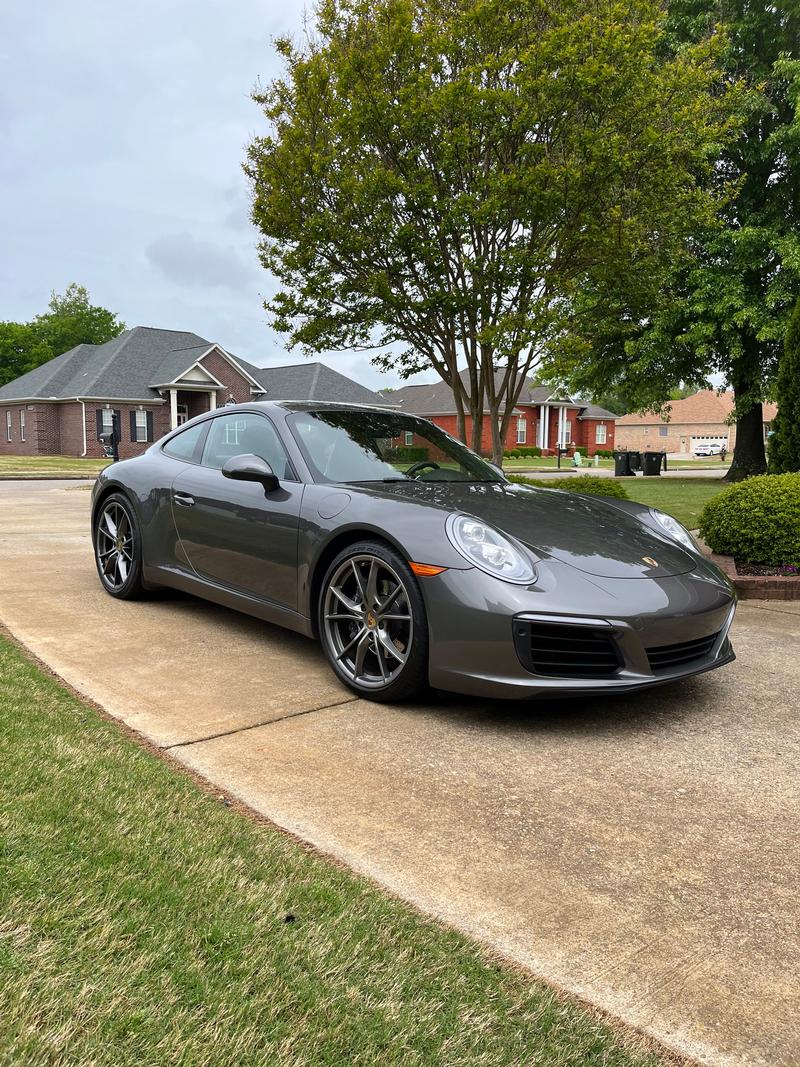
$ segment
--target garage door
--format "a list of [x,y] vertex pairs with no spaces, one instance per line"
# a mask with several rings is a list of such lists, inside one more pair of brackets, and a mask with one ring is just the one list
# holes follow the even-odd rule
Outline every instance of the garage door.
[[693,436],[691,438],[691,444],[692,450],[699,445],[714,445],[720,447],[727,447],[728,443],[727,436]]

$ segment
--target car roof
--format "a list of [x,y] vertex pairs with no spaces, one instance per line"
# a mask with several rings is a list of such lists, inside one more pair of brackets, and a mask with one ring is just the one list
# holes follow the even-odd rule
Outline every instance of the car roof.
[[[237,406],[243,406],[268,409],[279,409],[294,412],[337,411],[358,411],[378,413],[386,415],[399,415],[417,417],[407,413],[400,412],[396,408],[345,402],[319,401],[280,401],[262,400],[260,401],[249,401]],[[225,411],[224,407],[216,410]]]

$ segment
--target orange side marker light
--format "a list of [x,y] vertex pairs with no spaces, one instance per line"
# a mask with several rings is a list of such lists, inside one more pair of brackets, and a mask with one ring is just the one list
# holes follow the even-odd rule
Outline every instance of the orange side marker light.
[[425,577],[438,575],[448,568],[420,563],[417,562],[409,561],[409,565],[412,571],[415,575]]

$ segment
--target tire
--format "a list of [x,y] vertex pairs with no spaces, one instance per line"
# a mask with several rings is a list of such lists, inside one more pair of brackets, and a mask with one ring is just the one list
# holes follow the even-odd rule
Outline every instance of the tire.
[[318,629],[323,648],[334,671],[347,687],[363,698],[382,703],[397,702],[419,695],[428,685],[428,626],[424,603],[416,579],[401,556],[391,547],[380,541],[364,541],[349,546],[337,555],[329,567],[322,582],[318,604]]
[[143,596],[141,536],[132,506],[127,498],[121,493],[113,493],[104,499],[97,510],[92,529],[95,561],[100,579],[105,591],[115,598],[129,600]]

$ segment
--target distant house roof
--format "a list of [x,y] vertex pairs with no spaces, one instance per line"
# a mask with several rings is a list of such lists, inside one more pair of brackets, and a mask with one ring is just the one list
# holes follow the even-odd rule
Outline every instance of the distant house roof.
[[[407,386],[390,392],[391,399],[402,411],[419,415],[444,415],[457,413],[452,388],[441,381],[432,384]],[[617,419],[616,415],[597,406],[572,398],[549,387],[536,385],[527,381],[523,386],[517,402],[518,405],[540,405],[544,404],[563,405],[581,409],[580,418]],[[469,376],[467,370],[462,370],[459,375],[467,388],[469,387]],[[503,371],[495,371],[495,379],[498,390],[502,379]]]
[[[732,391],[701,390],[689,397],[678,400],[670,401],[668,419],[652,412],[641,414],[630,413],[617,419],[617,426],[621,428],[657,425],[662,425],[668,423],[694,425],[724,424],[730,417],[734,407],[734,395]],[[778,412],[776,405],[766,402],[763,406],[764,421],[771,422]]]
[[0,388],[0,400],[64,400],[77,397],[151,402],[161,399],[159,390],[179,381],[209,350],[216,349],[251,380],[254,393],[262,389],[268,399],[301,401],[326,400],[386,406],[387,400],[320,362],[310,362],[278,367],[258,368],[194,333],[139,326],[126,331],[103,345],[79,345]]

